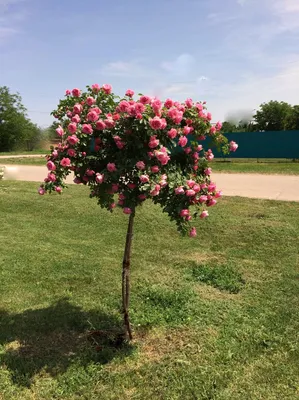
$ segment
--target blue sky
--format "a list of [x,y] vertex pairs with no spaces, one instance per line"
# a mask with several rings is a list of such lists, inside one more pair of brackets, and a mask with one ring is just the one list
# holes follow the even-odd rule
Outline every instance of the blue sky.
[[227,115],[236,114],[241,115],[249,113],[261,103],[272,99],[288,101],[293,104],[299,104],[299,0],[104,0],[0,0],[0,85],[7,85],[14,91],[20,92],[32,120],[44,127],[52,121],[49,115],[66,89],[76,87],[83,88],[89,83],[110,83],[119,95],[128,88],[147,94],[183,100],[188,97],[198,100],[206,100],[214,121],[224,119]]

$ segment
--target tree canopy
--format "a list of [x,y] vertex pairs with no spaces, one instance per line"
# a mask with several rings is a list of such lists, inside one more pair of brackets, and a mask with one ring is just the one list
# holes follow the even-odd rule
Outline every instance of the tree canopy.
[[40,133],[39,128],[31,122],[27,115],[27,111],[22,103],[22,99],[19,93],[11,93],[9,88],[3,85],[0,89],[0,151],[10,151],[16,148],[22,147],[26,142],[29,148],[38,140]]

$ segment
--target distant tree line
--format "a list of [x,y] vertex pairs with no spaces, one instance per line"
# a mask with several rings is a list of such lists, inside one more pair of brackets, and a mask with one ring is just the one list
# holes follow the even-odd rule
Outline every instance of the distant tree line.
[[259,108],[253,116],[251,120],[229,121],[224,121],[222,129],[223,133],[232,132],[241,132],[266,131],[299,130],[299,105],[295,105],[293,106],[285,102],[271,101],[270,102],[261,104]]

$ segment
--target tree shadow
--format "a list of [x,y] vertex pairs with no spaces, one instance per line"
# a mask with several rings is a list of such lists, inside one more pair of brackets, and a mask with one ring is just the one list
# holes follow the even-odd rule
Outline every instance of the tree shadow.
[[[18,314],[10,314],[4,310],[0,310],[0,346],[4,347],[0,355],[1,364],[11,372],[13,383],[23,386],[30,386],[34,376],[40,372],[55,376],[64,372],[74,363],[85,366],[92,362],[97,362],[102,364],[109,363],[114,357],[121,358],[129,356],[135,347],[124,340],[122,325],[120,319],[95,310],[85,311],[78,306],[71,304],[66,297],[43,309],[30,309]],[[98,330],[93,332],[95,326]]]

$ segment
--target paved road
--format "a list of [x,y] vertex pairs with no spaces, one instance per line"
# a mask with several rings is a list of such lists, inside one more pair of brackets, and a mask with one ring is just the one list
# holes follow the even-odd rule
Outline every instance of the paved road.
[[[213,180],[217,183],[217,188],[223,190],[224,195],[231,196],[239,196],[253,198],[299,201],[299,176],[281,175],[238,174],[214,173],[212,176]],[[5,179],[13,179],[25,181],[31,181],[42,182],[47,173],[46,167],[40,166],[10,165],[5,166]],[[72,177],[69,175],[67,182],[72,184]]]

